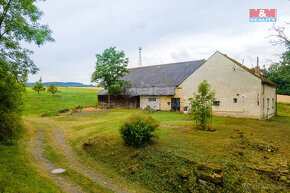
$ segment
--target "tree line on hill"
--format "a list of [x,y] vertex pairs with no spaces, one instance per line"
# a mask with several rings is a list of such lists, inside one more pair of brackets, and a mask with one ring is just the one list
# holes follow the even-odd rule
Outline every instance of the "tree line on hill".
[[[55,83],[59,86],[72,87],[89,87],[94,85],[90,84],[89,85],[77,82],[54,82]],[[43,82],[43,84],[42,82],[43,86],[49,86],[52,82]],[[26,83],[27,86],[32,86],[36,85],[36,81],[35,83]]]

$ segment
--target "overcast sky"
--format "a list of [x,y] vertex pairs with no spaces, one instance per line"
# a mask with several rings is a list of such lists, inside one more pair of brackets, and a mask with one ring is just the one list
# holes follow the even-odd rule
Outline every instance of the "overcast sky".
[[[129,67],[138,67],[138,48],[142,45],[142,60],[143,66],[186,61],[208,58],[217,50],[241,62],[244,58],[244,65],[251,67],[256,64],[256,57],[260,56],[260,63],[268,65],[272,62],[280,61],[276,54],[281,54],[284,48],[280,46],[273,46],[269,43],[270,39],[266,37],[272,33],[268,30],[274,23],[259,22],[249,22],[249,9],[277,9],[277,25],[286,26],[285,22],[290,22],[290,0],[284,0],[222,0],[216,1],[198,0],[91,0],[49,0],[39,3],[39,7],[44,13],[41,23],[48,24],[53,31],[54,43],[48,43],[41,47],[31,46],[34,51],[32,58],[40,70],[36,75],[30,76],[29,83],[42,77],[43,81],[70,81],[86,83],[90,83],[90,78],[95,66],[96,54],[111,46],[115,46],[119,50],[124,50],[126,55],[129,59]],[[288,24],[287,34],[290,36]]]

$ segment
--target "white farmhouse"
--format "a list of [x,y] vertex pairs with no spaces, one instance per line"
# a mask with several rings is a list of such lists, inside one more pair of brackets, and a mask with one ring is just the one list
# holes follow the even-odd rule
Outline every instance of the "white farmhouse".
[[[145,108],[148,104],[156,110],[188,112],[190,107],[189,98],[193,97],[193,92],[197,93],[198,86],[203,80],[207,80],[216,93],[216,101],[214,102],[213,113],[219,116],[225,116],[249,118],[260,119],[268,119],[276,114],[276,85],[269,80],[261,76],[257,66],[254,72],[233,59],[217,51],[209,59],[169,64],[157,65],[129,69],[130,73],[126,74],[122,79],[131,81],[131,86],[127,88],[125,92],[111,99],[111,103],[116,106],[122,106],[132,108]],[[107,91],[103,90],[98,94],[99,104],[107,104]]]

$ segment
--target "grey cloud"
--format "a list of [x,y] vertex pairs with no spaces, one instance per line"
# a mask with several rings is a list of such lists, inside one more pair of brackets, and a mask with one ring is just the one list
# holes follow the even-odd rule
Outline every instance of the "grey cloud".
[[[211,38],[225,40],[241,36],[254,34],[260,26],[271,26],[265,23],[248,23],[249,8],[278,8],[278,16],[289,18],[289,2],[283,1],[261,1],[255,0],[237,1],[223,0],[219,1],[171,0],[109,0],[105,1],[97,0],[84,0],[80,1],[62,0],[51,0],[39,3],[40,7],[44,12],[43,23],[47,23],[54,32],[56,42],[47,44],[40,48],[31,46],[35,53],[32,57],[41,70],[38,75],[30,77],[30,81],[35,81],[41,75],[44,81],[80,81],[84,83],[88,83],[95,64],[95,55],[110,46],[115,46],[119,49],[124,50],[130,61],[130,66],[136,66],[138,62],[138,47],[143,45],[143,64],[153,64],[161,62],[172,62],[203,58],[212,54],[215,50],[220,49],[233,52],[221,42],[214,47],[207,46]],[[270,54],[275,48],[267,44],[257,48],[253,45],[245,45],[238,54],[238,58],[248,55],[250,64],[256,54],[265,53]],[[205,35],[202,43],[191,42],[181,47],[174,46],[185,37],[197,37]]]

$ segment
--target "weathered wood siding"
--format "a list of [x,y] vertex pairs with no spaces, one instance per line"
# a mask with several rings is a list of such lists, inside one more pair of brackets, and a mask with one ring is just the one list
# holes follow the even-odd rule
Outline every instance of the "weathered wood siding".
[[[135,108],[139,108],[140,106],[140,98],[138,97],[130,97],[118,95],[119,96],[111,96],[111,105],[115,107]],[[103,105],[108,105],[108,96],[104,95],[99,95],[98,98],[98,104]]]

